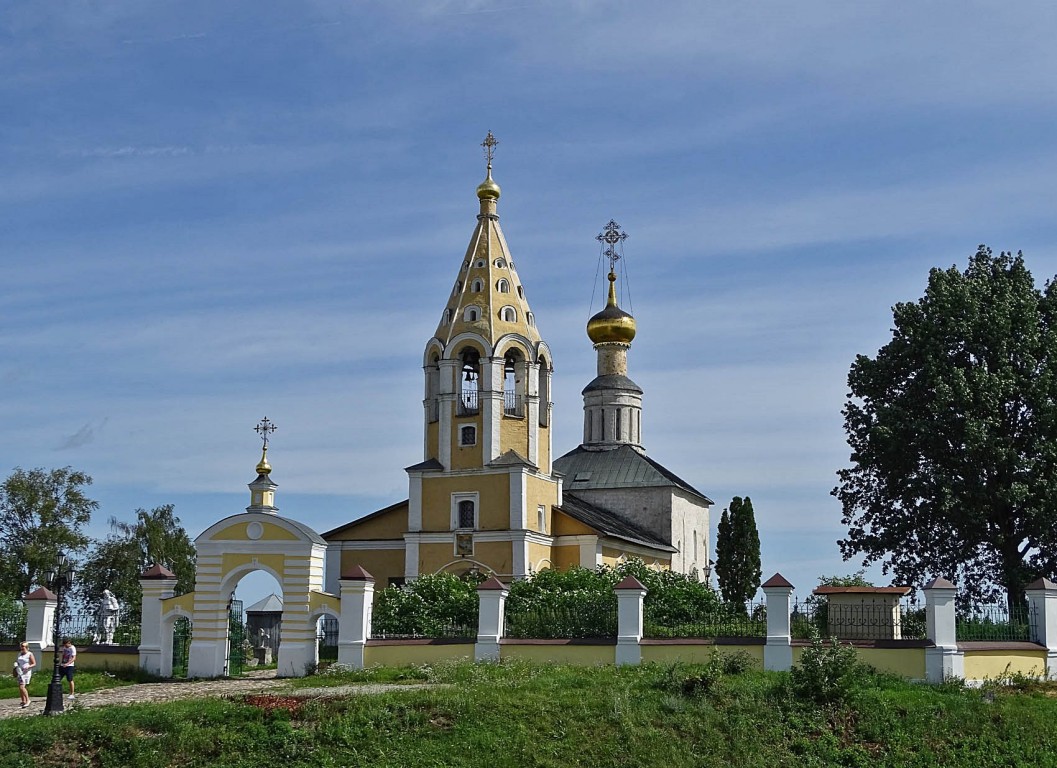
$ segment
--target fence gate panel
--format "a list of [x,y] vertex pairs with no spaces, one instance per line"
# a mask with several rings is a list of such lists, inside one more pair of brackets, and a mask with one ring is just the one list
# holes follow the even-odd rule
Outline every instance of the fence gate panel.
[[188,618],[180,617],[174,621],[173,634],[172,677],[177,678],[186,677],[192,630],[192,623]]
[[229,635],[228,656],[226,668],[228,676],[237,676],[243,673],[245,662],[247,646],[246,628],[244,623],[243,610],[243,602],[239,600],[232,600],[229,612]]

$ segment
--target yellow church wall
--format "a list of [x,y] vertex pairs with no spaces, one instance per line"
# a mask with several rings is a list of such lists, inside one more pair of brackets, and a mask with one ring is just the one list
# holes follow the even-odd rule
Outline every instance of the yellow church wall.
[[504,453],[511,448],[524,457],[528,457],[528,436],[527,417],[515,417],[503,415],[500,426],[500,454]]
[[505,472],[461,477],[440,476],[422,478],[422,528],[426,531],[451,531],[451,497],[453,493],[477,492],[479,496],[479,527],[483,530],[506,530],[509,526],[509,513],[510,503],[509,476]]
[[554,528],[553,535],[557,536],[576,535],[594,535],[596,532],[588,526],[560,512],[553,513],[553,524]]
[[474,559],[486,564],[490,568],[498,574],[510,574],[513,570],[512,546],[511,542],[475,542],[474,551]]
[[552,531],[554,524],[552,507],[557,504],[558,492],[558,486],[556,481],[543,477],[529,474],[525,476],[525,482],[527,503],[528,527],[532,530],[538,531],[538,516],[536,512],[538,506],[543,505],[546,509],[546,518],[548,527],[547,534]]
[[344,550],[341,554],[341,565],[340,572],[345,573],[358,564],[375,578],[376,590],[384,589],[390,582],[391,578],[403,578],[405,571],[405,553],[403,549],[397,550]]
[[555,568],[552,558],[552,547],[547,545],[539,544],[530,542],[528,545],[528,551],[529,563],[533,569],[551,568]]
[[721,653],[726,654],[742,652],[748,655],[758,667],[763,668],[764,645],[724,645],[718,646],[713,643],[697,642],[681,643],[645,644],[640,646],[642,663],[671,663],[675,662],[694,663],[707,663],[713,653]]
[[1042,676],[1046,670],[1046,651],[1042,649],[1038,650],[989,650],[973,649],[964,651],[964,678],[970,680],[995,679],[1018,673],[1029,676]]
[[551,557],[554,569],[558,570],[562,570],[577,566],[580,564],[580,550],[578,546],[558,546],[552,548],[552,553]]
[[439,455],[439,422],[429,422],[426,427],[426,458],[438,459]]
[[[456,417],[451,434],[451,469],[455,470],[479,468],[483,465],[482,440],[482,420],[480,415],[472,417]],[[471,423],[477,426],[477,443],[472,446],[464,446],[460,444],[459,427]]]
[[474,643],[469,643],[391,644],[384,644],[384,641],[369,641],[364,649],[364,662],[367,667],[380,666],[398,667],[412,665],[433,664],[444,661],[472,660],[474,656]]
[[[256,566],[265,566],[280,574],[284,572],[287,559],[283,554],[224,553],[221,560],[221,572],[227,574],[242,565],[250,564],[256,559]],[[306,567],[308,563],[307,558],[296,558],[305,560]]]
[[[538,450],[538,459],[537,464],[540,468],[549,469],[551,465],[549,427],[540,426],[539,429],[537,442]],[[541,403],[541,408],[546,407]]]
[[163,599],[161,601],[163,613],[179,608],[189,613],[193,613],[195,593],[193,591],[181,595]]
[[327,537],[327,541],[358,540],[391,540],[402,539],[403,535],[408,529],[408,505],[406,502],[386,513],[347,528]]
[[564,642],[554,643],[522,643],[507,641],[500,645],[500,660],[519,660],[537,663],[568,664],[587,666],[615,663],[615,644],[573,644]]
[[[212,536],[209,540],[230,540],[245,541],[249,540],[246,523],[238,523],[222,530]],[[262,523],[263,533],[258,540],[270,541],[283,540],[298,540],[297,536],[284,528],[270,523]]]

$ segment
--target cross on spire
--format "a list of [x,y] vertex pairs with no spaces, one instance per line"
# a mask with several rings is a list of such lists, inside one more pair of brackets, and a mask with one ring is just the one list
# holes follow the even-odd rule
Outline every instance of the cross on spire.
[[253,429],[260,435],[263,442],[263,446],[265,451],[267,450],[269,439],[269,435],[277,429],[276,425],[265,416]]
[[481,145],[484,149],[489,171],[491,168],[495,148],[499,143],[491,131],[489,130],[485,139]]
[[628,234],[621,230],[620,226],[615,220],[611,219],[605,226],[602,232],[596,236],[596,240],[605,245],[604,256],[610,260],[610,273],[614,272],[616,263],[622,256],[618,253],[616,247],[628,238]]

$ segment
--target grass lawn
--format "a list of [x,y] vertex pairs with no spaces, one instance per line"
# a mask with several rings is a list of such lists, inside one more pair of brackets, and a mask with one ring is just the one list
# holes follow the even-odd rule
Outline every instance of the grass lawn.
[[433,682],[435,688],[350,696],[297,698],[284,691],[232,700],[202,700],[72,711],[58,718],[19,718],[0,722],[0,767],[105,766],[115,768],[309,766],[421,767],[426,766],[548,767],[589,766],[797,766],[1004,766],[1057,764],[1057,698],[1048,684],[966,690],[955,685],[925,686],[876,675],[863,675],[842,700],[822,705],[793,695],[789,674],[753,671],[715,676],[702,667],[680,665],[587,668],[517,664],[461,665],[324,674],[296,682],[299,687],[365,682]]

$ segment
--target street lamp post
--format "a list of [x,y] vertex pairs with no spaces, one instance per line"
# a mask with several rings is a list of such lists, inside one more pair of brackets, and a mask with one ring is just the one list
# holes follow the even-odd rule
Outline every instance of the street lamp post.
[[64,712],[60,668],[60,627],[64,601],[64,593],[72,586],[74,577],[74,568],[65,554],[60,552],[54,570],[50,569],[45,573],[45,579],[49,587],[56,593],[56,604],[53,633],[54,659],[53,677],[48,689],[44,715],[56,715]]

